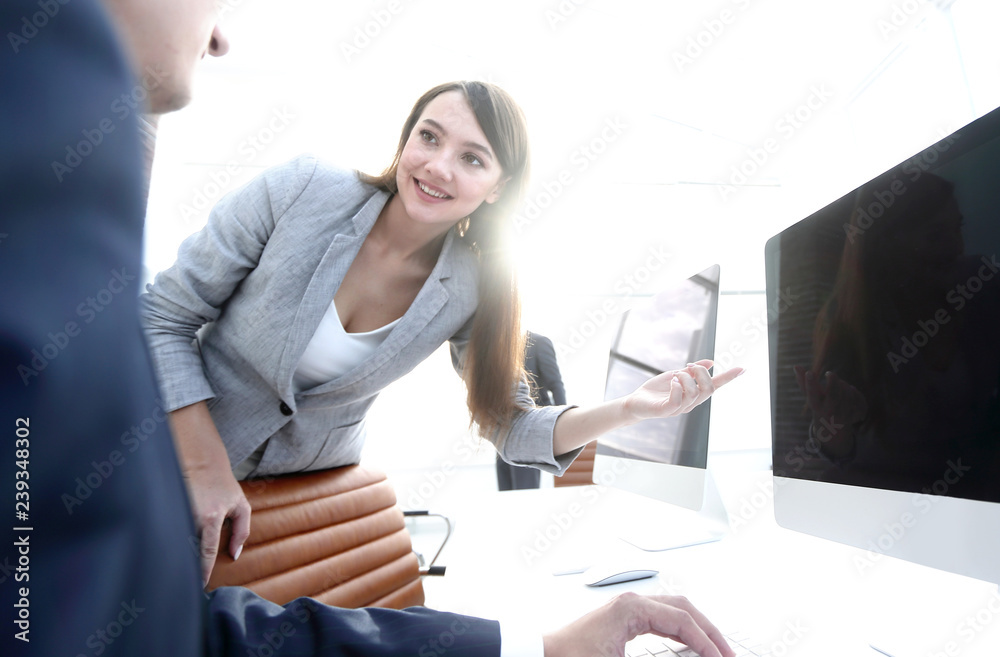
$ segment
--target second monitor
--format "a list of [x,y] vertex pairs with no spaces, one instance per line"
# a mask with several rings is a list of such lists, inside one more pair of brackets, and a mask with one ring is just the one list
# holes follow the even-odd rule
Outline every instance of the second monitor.
[[[675,417],[648,420],[607,433],[599,439],[594,468],[594,481],[681,507],[671,511],[670,518],[660,517],[652,520],[647,527],[631,527],[622,538],[642,549],[659,550],[717,540],[724,532],[726,518],[708,471],[710,399],[691,411]],[[651,377],[664,372],[685,367],[688,363],[713,358],[718,314],[720,267],[714,265],[634,307],[623,315],[609,353],[605,399],[614,399],[630,393]]]

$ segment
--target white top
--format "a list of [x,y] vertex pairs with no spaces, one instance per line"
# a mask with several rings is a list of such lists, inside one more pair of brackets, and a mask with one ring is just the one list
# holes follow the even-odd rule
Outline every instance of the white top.
[[302,355],[293,377],[293,391],[297,393],[330,381],[350,371],[360,364],[372,354],[399,321],[399,318],[373,331],[354,333],[348,333],[344,328],[335,305],[332,300],[317,329]]
[[[373,353],[400,319],[372,331],[357,333],[347,333],[339,317],[335,304],[332,300],[314,335],[308,344],[299,362],[293,377],[293,388],[295,393],[323,384],[350,371]],[[507,628],[502,634],[501,657],[541,657],[544,651],[541,638],[518,628]],[[248,461],[256,456],[255,467],[263,453],[266,442]]]
[[[370,332],[348,333],[344,328],[334,302],[331,301],[314,334],[302,355],[293,376],[293,391],[297,393],[328,382],[348,372],[360,364],[374,352],[399,321],[398,319]],[[232,470],[237,480],[245,479],[259,464],[267,446],[267,440]]]
[[[317,329],[302,355],[293,376],[293,391],[297,393],[330,381],[348,372],[360,364],[374,352],[397,323],[398,319],[372,331],[349,334],[344,328],[334,302],[331,301]],[[502,633],[501,657],[540,657],[543,653],[542,641],[539,637],[518,628],[508,629]],[[257,466],[267,445],[266,441],[254,453],[233,470],[237,479],[243,479]]]

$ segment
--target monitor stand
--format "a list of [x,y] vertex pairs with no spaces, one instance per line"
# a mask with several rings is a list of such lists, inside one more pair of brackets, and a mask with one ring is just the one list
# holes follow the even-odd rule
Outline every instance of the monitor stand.
[[[562,541],[552,552],[549,567],[552,575],[577,575],[593,567],[618,568],[622,570],[655,568],[659,560],[651,557],[653,553],[717,541],[729,532],[728,517],[709,467],[705,473],[700,511],[655,499],[627,490],[610,486],[597,486],[586,491],[587,506],[578,503],[577,513],[587,513],[591,520],[586,526],[587,530],[577,535],[573,541]],[[564,488],[557,491],[567,492],[573,489]]]
[[632,522],[619,529],[618,535],[621,540],[644,551],[657,552],[718,541],[729,532],[728,514],[714,479],[711,467],[706,470],[702,509],[698,511],[674,505],[658,502],[656,508],[650,511],[649,521],[640,523]]

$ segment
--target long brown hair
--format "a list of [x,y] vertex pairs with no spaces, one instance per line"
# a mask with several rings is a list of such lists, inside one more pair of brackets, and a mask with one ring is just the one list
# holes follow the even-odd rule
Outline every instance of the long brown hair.
[[463,94],[496,155],[506,181],[499,199],[493,204],[485,203],[457,225],[458,234],[477,253],[480,263],[478,304],[462,369],[468,392],[467,401],[471,422],[476,424],[481,435],[488,437],[506,426],[521,408],[515,395],[518,384],[525,378],[523,366],[525,339],[521,324],[521,307],[515,271],[510,261],[508,244],[510,216],[523,199],[529,173],[529,149],[526,124],[522,111],[507,93],[493,84],[473,81],[459,81],[439,85],[426,92],[414,105],[402,129],[397,151],[389,167],[376,177],[361,173],[361,179],[393,194],[397,193],[396,174],[402,152],[411,133],[427,105],[440,94],[456,90]]

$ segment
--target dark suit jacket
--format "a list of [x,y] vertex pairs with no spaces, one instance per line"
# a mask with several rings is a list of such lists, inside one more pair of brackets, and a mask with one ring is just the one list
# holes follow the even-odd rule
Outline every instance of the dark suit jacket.
[[33,0],[6,0],[0,7],[0,25],[5,36],[0,53],[0,307],[0,476],[4,514],[0,555],[0,654],[45,656],[153,655],[364,654],[389,655],[499,654],[499,631],[497,623],[427,610],[339,610],[301,599],[283,608],[264,601],[244,589],[226,588],[207,596],[202,592],[188,503],[137,317],[143,214],[143,168],[135,117],[119,99],[136,89],[96,0],[43,3]]
[[525,368],[534,378],[533,396],[537,405],[566,405],[566,400],[565,390],[558,365],[554,346],[551,340],[545,336],[534,333],[528,332],[527,336],[528,340],[525,359]]

